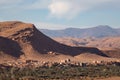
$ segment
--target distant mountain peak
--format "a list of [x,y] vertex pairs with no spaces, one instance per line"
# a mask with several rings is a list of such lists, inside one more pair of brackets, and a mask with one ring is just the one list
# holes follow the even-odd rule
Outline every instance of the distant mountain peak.
[[78,28],[67,28],[63,30],[56,30],[58,31],[54,30],[56,31],[46,30],[41,30],[43,33],[51,37],[71,37],[82,38],[90,36],[88,37],[94,37],[98,38],[105,37],[120,36],[120,30],[119,29],[115,29],[111,27],[108,25],[98,25],[98,26],[90,28],[86,28],[82,29]]
[[110,29],[114,29],[108,25],[99,25],[93,28],[99,28]]
[[79,28],[75,28],[71,27],[69,28],[64,29],[66,30],[77,29],[81,29]]

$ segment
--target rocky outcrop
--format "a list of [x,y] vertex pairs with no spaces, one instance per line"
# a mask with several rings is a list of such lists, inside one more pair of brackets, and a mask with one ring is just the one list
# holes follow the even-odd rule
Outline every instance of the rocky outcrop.
[[96,48],[88,47],[71,47],[57,42],[53,40],[39,31],[33,24],[25,23],[17,21],[11,21],[7,22],[0,22],[0,51],[4,52],[6,54],[10,55],[14,57],[20,58],[20,56],[23,56],[27,58],[32,57],[38,57],[44,54],[49,54],[49,52],[51,52],[56,53],[53,55],[57,54],[60,54],[74,56],[84,53],[88,52],[92,54],[95,54],[106,57],[108,55],[106,55]]

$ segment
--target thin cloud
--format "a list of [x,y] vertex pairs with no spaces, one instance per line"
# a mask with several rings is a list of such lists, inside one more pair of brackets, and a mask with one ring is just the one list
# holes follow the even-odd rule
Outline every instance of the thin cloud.
[[[37,28],[40,29],[50,29],[54,30],[61,29],[69,28],[71,26],[57,24],[48,23],[42,22],[31,22],[34,23]],[[57,26],[57,27],[56,28],[56,26]]]
[[59,18],[62,18],[60,17],[65,18],[73,18],[82,12],[86,11],[94,7],[103,3],[109,2],[113,0],[83,0],[85,1],[81,0],[52,0],[50,5],[48,5],[48,8],[52,16]]
[[69,12],[71,8],[71,4],[69,2],[65,1],[59,1],[61,0],[57,1],[53,1],[48,7],[52,14],[58,16],[62,16]]
[[[45,29],[56,30],[60,30],[68,28],[70,28],[74,27],[74,26],[68,25],[57,24],[44,22],[32,22],[30,23],[34,23],[35,26],[39,29]],[[76,28],[81,28],[82,29],[92,27],[97,25],[86,26],[88,25],[84,26],[75,26]]]
[[[109,4],[113,7],[115,6],[120,7],[119,4],[120,1],[118,0],[33,0],[33,1],[31,4],[29,1],[23,0],[0,0],[0,9],[4,12],[5,10],[5,12],[10,10],[11,11],[12,9],[12,12],[14,8],[15,9],[14,11],[16,10],[17,13],[19,9],[22,13],[22,9],[23,11],[28,10],[36,10],[34,9],[40,10],[44,10],[44,9],[48,10],[48,14],[50,14],[47,16],[52,16],[48,18],[54,17],[55,18],[72,19],[76,17],[78,15],[85,11],[87,11],[93,9],[95,6],[97,9],[98,5],[100,7],[101,5],[107,3],[105,4]],[[17,5],[21,3],[22,3],[21,5]],[[116,4],[118,5],[115,5]]]

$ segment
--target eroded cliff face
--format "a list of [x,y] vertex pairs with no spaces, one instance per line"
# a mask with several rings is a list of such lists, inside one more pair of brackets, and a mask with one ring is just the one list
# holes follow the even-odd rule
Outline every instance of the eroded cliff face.
[[0,22],[0,50],[3,54],[0,54],[2,55],[6,55],[11,56],[17,58],[21,58],[22,55],[22,58],[30,58],[34,59],[32,58],[38,58],[39,60],[39,56],[41,59],[43,55],[51,54],[56,55],[56,54],[61,55],[77,56],[77,55],[85,53],[96,54],[100,56],[108,57],[106,56],[108,55],[106,55],[100,51],[96,48],[86,47],[72,47],[62,44],[59,43],[53,40],[39,31],[37,29],[33,24],[25,23],[17,21],[11,21],[7,22]]

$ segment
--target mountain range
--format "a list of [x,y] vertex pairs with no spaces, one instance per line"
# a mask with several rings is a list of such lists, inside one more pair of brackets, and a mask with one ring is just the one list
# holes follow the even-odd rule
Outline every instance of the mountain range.
[[25,23],[18,21],[8,21],[6,22],[0,22],[0,61],[1,63],[5,61],[27,60],[37,60],[43,62],[47,61],[52,62],[60,62],[62,60],[71,59],[69,60],[78,61],[83,61],[83,62],[87,61],[102,60],[106,60],[106,61],[110,60],[110,61],[114,59],[112,58],[111,58],[107,55],[102,52],[102,51],[97,48],[93,47],[74,47],[65,45],[58,42],[52,39],[45,35],[36,28],[33,24],[29,23]]
[[70,45],[68,46],[81,47],[81,46],[88,47],[95,47],[99,49],[109,56],[111,57],[120,58],[120,37],[111,37],[97,38],[80,38],[66,37],[58,37],[56,38],[52,38],[55,40],[63,44]]
[[68,28],[61,30],[53,30],[43,29],[39,29],[40,31],[47,35],[51,37],[72,37],[79,38],[90,37],[94,37],[98,38],[107,37],[120,36],[120,29],[119,28],[117,29],[111,27],[107,25],[100,25],[95,27],[82,29],[78,28]]

